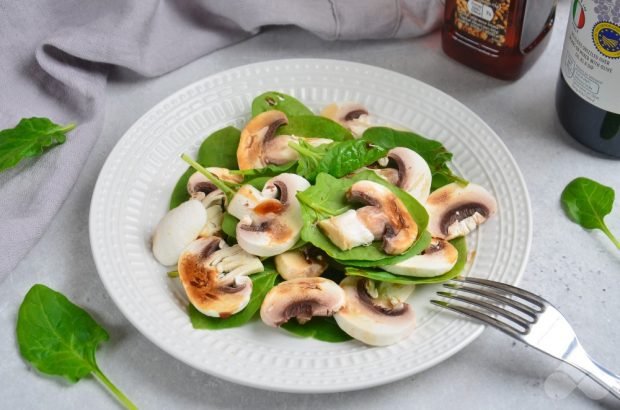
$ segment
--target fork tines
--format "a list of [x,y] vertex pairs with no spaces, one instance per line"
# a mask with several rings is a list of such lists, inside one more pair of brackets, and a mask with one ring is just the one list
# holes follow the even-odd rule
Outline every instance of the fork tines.
[[[449,300],[430,300],[433,304],[479,320],[504,332],[514,337],[527,334],[531,325],[535,323],[539,314],[545,310],[546,301],[535,294],[513,286],[489,280],[476,278],[457,278],[444,284],[450,291],[437,291],[438,295]],[[463,293],[474,295],[473,297],[461,294]]]

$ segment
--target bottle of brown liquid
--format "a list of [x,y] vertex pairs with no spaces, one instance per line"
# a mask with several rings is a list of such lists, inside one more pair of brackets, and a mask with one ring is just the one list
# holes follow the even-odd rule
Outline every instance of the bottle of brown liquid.
[[494,77],[509,80],[519,78],[533,63],[541,53],[549,39],[547,35],[553,26],[557,0],[446,0],[442,38],[442,48],[447,55],[462,63]]

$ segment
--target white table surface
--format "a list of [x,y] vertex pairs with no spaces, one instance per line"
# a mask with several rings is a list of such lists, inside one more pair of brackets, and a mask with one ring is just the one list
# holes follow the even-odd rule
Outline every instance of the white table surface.
[[[520,344],[494,330],[488,328],[476,341],[448,360],[427,371],[395,383],[358,392],[323,395],[282,394],[243,387],[203,374],[171,357],[149,342],[122,316],[105,291],[94,266],[88,235],[88,216],[91,196],[100,167],[118,139],[133,122],[160,100],[184,86],[218,71],[249,63],[278,58],[311,57],[342,59],[384,67],[416,78],[437,87],[464,103],[486,121],[505,142],[522,170],[531,196],[535,227],[531,255],[521,286],[544,296],[556,304],[573,325],[589,353],[615,371],[620,373],[620,356],[617,350],[620,338],[620,254],[601,234],[587,232],[568,221],[560,209],[559,196],[564,186],[576,176],[590,176],[620,190],[620,161],[603,158],[580,146],[561,129],[554,110],[554,95],[569,4],[561,3],[550,44],[535,66],[518,82],[504,82],[476,73],[443,55],[438,32],[417,40],[391,41],[326,42],[296,28],[271,29],[251,39],[208,56],[160,78],[146,80],[126,71],[113,73],[107,95],[105,127],[78,182],[41,241],[0,286],[0,409],[58,408],[115,409],[115,401],[92,379],[86,379],[73,386],[58,378],[42,377],[28,367],[18,354],[14,331],[18,305],[33,283],[43,283],[66,294],[72,300],[85,307],[109,330],[112,340],[101,347],[97,355],[101,369],[143,409],[217,408],[226,409],[416,409],[452,407],[462,409],[503,408],[532,408],[571,409],[620,407],[620,402],[600,395],[589,383],[575,387],[581,376],[560,366],[558,362]],[[613,231],[620,233],[620,203],[607,219]]]

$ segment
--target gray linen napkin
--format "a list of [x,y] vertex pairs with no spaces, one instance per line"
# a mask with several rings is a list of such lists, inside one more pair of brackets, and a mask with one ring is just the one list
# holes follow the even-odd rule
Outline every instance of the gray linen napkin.
[[296,25],[329,40],[377,39],[410,37],[424,34],[438,25],[443,7],[439,0],[176,0],[26,0],[22,1],[0,0],[0,129],[12,127],[23,117],[39,116],[48,117],[58,123],[77,122],[79,126],[70,135],[66,143],[38,159],[25,160],[15,168],[0,174],[0,281],[10,272],[42,235],[73,186],[88,155],[102,129],[104,100],[108,72],[112,66],[122,66],[145,76],[161,75],[217,49],[245,39],[267,25]]

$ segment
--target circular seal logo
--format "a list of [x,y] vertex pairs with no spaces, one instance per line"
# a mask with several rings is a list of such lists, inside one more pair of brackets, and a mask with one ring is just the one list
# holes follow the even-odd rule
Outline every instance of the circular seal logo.
[[605,56],[611,58],[620,58],[620,27],[610,22],[599,22],[594,26],[592,34],[594,43],[599,52]]

